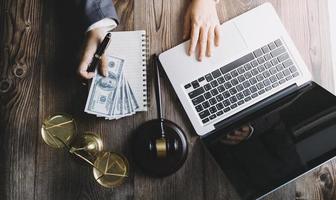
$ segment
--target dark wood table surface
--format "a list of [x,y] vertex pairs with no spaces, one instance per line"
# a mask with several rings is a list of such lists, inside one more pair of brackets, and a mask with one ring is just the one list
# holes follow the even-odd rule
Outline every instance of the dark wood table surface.
[[[144,199],[148,200],[193,199],[238,199],[237,195],[227,179],[203,147],[191,126],[167,79],[163,84],[163,92],[164,116],[181,126],[187,134],[189,149],[188,157],[183,167],[174,175],[164,178],[156,179],[143,175],[134,165],[132,161],[130,141],[132,131],[142,123],[156,117],[153,86],[150,91],[152,102],[148,111],[124,119],[109,121],[98,119],[83,112],[88,90],[79,83],[75,73],[78,61],[77,56],[83,37],[83,32],[80,28],[79,17],[74,6],[69,0],[0,0],[0,117],[0,199],[18,200],[23,199],[59,200],[86,199]],[[69,113],[76,119],[79,133],[90,130],[97,133],[102,137],[105,150],[121,152],[127,156],[131,162],[131,176],[124,185],[114,189],[106,189],[97,184],[93,177],[91,168],[76,161],[64,151],[50,148],[42,140],[40,130],[42,120],[53,113]],[[271,0],[273,4],[311,71],[316,81],[330,90],[334,90],[331,63],[327,5],[327,0]],[[119,0],[115,2],[122,23],[117,30],[146,30],[150,37],[150,54],[159,53],[182,42],[183,16],[189,0]],[[336,161],[330,161],[317,169],[269,195],[266,199],[336,199],[336,167]],[[220,21],[223,22],[265,2],[261,0],[221,0],[218,9]],[[152,70],[153,64],[149,63],[148,68]],[[153,84],[152,77],[149,84]]]

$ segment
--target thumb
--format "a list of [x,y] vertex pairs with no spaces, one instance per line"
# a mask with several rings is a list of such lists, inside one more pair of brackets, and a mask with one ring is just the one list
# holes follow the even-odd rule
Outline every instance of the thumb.
[[98,42],[92,39],[90,39],[86,42],[83,53],[81,57],[79,66],[78,71],[79,75],[84,78],[86,79],[90,79],[94,77],[94,72],[87,72],[87,69],[90,64],[91,61],[97,48]]

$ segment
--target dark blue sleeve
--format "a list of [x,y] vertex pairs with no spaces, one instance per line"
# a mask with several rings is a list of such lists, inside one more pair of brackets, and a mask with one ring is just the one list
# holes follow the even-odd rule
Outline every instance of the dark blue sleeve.
[[77,0],[77,3],[83,11],[84,23],[85,27],[88,28],[88,27],[96,22],[101,20],[105,18],[109,18],[114,20],[118,25],[119,21],[118,17],[114,6],[112,0]]

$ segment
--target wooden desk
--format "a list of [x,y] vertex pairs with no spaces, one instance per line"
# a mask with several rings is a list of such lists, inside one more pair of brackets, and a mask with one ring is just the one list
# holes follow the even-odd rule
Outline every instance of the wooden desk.
[[[178,124],[186,131],[190,148],[187,160],[182,169],[172,176],[162,179],[155,179],[142,175],[132,163],[132,173],[127,183],[115,189],[106,189],[98,185],[93,178],[92,169],[75,161],[65,152],[53,149],[44,144],[40,135],[41,122],[48,115],[59,112],[70,113],[76,118],[79,132],[92,131],[100,134],[104,141],[105,149],[124,153],[131,161],[130,146],[131,131],[143,122],[156,117],[155,104],[153,103],[148,112],[116,121],[107,121],[98,119],[83,113],[88,88],[83,88],[75,78],[75,70],[77,63],[75,56],[79,49],[81,33],[77,27],[78,17],[68,1],[18,0],[1,0],[0,7],[0,67],[1,93],[0,120],[0,199],[51,199],[147,199],[159,200],[182,199],[237,199],[236,195],[228,181],[201,145],[178,101],[167,80],[163,85],[164,90],[163,101],[165,108],[165,116]],[[273,4],[307,64],[314,75],[316,81],[331,90],[334,89],[332,74],[329,40],[327,4],[326,0],[313,1],[309,0],[271,0]],[[150,36],[151,46],[150,54],[159,53],[181,42],[183,14],[189,1],[149,0],[119,0],[115,3],[122,21],[119,30],[145,29]],[[283,188],[269,195],[266,199],[336,199],[335,185],[336,161],[331,161]],[[263,0],[221,0],[218,9],[221,23],[264,2]],[[154,102],[153,86],[150,99]]]

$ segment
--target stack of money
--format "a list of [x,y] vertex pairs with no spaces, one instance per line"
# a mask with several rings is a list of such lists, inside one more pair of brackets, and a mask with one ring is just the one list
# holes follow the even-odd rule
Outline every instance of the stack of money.
[[119,58],[111,56],[108,56],[108,76],[106,77],[101,76],[96,70],[96,74],[92,81],[90,88],[89,94],[86,102],[85,111],[87,113],[96,115],[98,117],[103,117],[108,120],[117,119],[135,114],[135,112],[139,111],[139,105],[130,86],[123,73],[123,68],[125,63],[124,59]]

